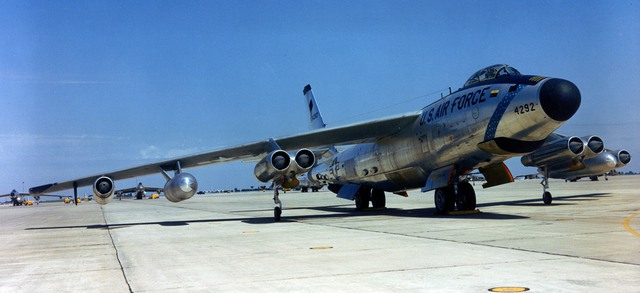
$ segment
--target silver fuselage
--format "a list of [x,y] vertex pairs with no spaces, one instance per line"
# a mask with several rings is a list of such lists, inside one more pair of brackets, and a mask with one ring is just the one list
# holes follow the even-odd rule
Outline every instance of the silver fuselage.
[[518,156],[531,151],[531,147],[522,149],[517,147],[506,148],[493,147],[480,148],[478,144],[490,142],[496,139],[538,145],[550,134],[564,123],[550,118],[541,105],[540,100],[540,89],[550,78],[527,76],[530,84],[514,83],[488,83],[459,90],[423,108],[421,116],[409,127],[400,130],[394,135],[381,138],[377,142],[355,145],[337,154],[332,158],[316,165],[308,174],[310,180],[322,183],[343,185],[349,183],[361,184],[393,192],[422,187],[433,170],[454,165],[461,171],[466,172],[482,167],[502,162],[511,157]]

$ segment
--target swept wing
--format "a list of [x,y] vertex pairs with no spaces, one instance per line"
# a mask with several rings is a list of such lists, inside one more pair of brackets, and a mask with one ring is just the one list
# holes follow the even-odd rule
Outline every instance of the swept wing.
[[[177,161],[182,168],[189,168],[238,160],[246,160],[258,157],[262,157],[274,150],[274,146],[269,139],[257,142],[219,149],[204,153],[176,158],[112,172],[104,173],[65,182],[48,184],[30,188],[30,194],[40,194],[46,192],[53,192],[70,189],[77,187],[92,185],[99,176],[106,176],[115,180],[119,180],[159,173],[161,170],[168,171],[177,171]],[[318,130],[301,134],[275,139],[275,143],[284,150],[291,150],[303,148],[312,148],[337,145],[344,145],[367,142],[372,142],[384,137],[392,135],[416,121],[422,112],[414,112],[403,115],[339,127]]]

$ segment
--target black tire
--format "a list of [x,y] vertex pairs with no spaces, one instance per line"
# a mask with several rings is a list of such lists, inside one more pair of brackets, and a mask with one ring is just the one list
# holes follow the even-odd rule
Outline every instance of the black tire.
[[436,189],[434,196],[434,200],[437,213],[445,213],[453,210],[455,206],[455,202],[453,196],[453,189],[449,186],[442,188]]
[[543,201],[545,205],[550,205],[552,202],[552,198],[553,200],[551,193],[549,192],[544,192],[543,197]]
[[375,208],[385,208],[386,204],[386,198],[385,193],[383,190],[379,189],[373,189],[371,193],[371,198],[372,206]]
[[275,207],[274,210],[274,220],[275,222],[279,222],[281,220],[281,216],[282,212],[281,208],[277,207]]
[[369,203],[371,198],[371,189],[366,187],[361,187],[356,194],[355,198],[356,210],[360,211],[365,209],[369,207]]
[[456,203],[457,209],[461,211],[466,210],[475,210],[476,206],[476,195],[472,185],[467,182],[462,182],[458,184],[458,191],[459,195],[456,199]]

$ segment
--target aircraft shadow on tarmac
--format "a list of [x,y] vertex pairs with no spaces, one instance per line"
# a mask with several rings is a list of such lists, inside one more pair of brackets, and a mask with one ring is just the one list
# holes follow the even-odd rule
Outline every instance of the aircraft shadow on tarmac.
[[[572,205],[577,204],[572,202],[585,201],[593,201],[603,197],[609,197],[611,193],[591,193],[587,194],[576,195],[562,196],[554,196],[551,206],[556,205]],[[518,200],[499,202],[494,202],[479,204],[477,204],[477,207],[483,207],[505,205],[530,206],[543,206],[542,200],[539,197],[534,199],[528,199]]]
[[[337,205],[317,207],[296,207],[284,209],[285,211],[304,210],[314,210],[326,212],[326,214],[314,215],[296,215],[284,216],[280,222],[299,222],[307,220],[318,219],[345,218],[379,216],[413,218],[425,218],[444,217],[464,219],[502,220],[515,219],[525,219],[530,217],[524,216],[484,212],[460,215],[444,215],[438,214],[434,208],[404,209],[391,208],[375,209],[370,209],[362,211],[355,211],[353,205]],[[263,217],[245,217],[221,219],[209,219],[174,221],[163,221],[128,223],[63,226],[41,227],[26,228],[25,230],[40,230],[73,229],[77,228],[110,230],[135,226],[149,225],[172,226],[185,226],[194,223],[202,223],[235,222],[239,221],[250,224],[276,224],[271,215]],[[597,200],[601,197],[608,197],[610,193],[592,193],[588,194],[554,197],[555,202],[551,205],[568,205],[575,204],[567,201],[584,201]],[[528,206],[533,206],[540,207],[544,206],[540,198],[528,199],[478,204],[477,207],[485,207],[505,205]],[[235,213],[258,212],[264,211],[267,212],[271,210],[253,210],[231,211]]]

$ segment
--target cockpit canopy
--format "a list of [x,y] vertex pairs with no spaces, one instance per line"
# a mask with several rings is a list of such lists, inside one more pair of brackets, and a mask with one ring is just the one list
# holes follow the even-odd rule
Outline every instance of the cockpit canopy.
[[466,87],[482,81],[495,79],[502,76],[515,75],[522,75],[519,71],[512,67],[508,65],[504,64],[499,64],[484,68],[478,71],[469,78],[463,86]]

